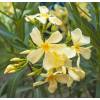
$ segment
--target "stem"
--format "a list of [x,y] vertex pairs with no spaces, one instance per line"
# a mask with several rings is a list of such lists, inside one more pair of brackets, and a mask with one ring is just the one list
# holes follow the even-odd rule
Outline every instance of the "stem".
[[[32,68],[30,63],[28,63],[28,66],[31,72],[33,72]],[[34,77],[32,76],[33,83],[35,81]]]
[[78,53],[77,65],[78,69],[80,66],[80,55]]

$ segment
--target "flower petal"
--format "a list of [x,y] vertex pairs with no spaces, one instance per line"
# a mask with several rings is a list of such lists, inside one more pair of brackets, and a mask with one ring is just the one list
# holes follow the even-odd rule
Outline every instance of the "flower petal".
[[49,85],[48,89],[50,93],[54,93],[56,91],[57,87],[57,83],[55,79],[53,79],[49,81]]
[[51,50],[52,52],[55,51],[59,53],[59,54],[63,54],[62,50],[63,52],[62,48],[63,49],[67,46],[64,44],[52,44],[50,52]]
[[40,59],[43,55],[44,51],[40,48],[41,49],[34,50],[27,55],[27,59],[33,64],[39,61]]
[[88,60],[88,58],[89,60],[91,56],[91,52],[90,48],[88,48],[80,47],[80,53],[84,58]]
[[80,45],[86,45],[90,43],[90,37],[82,35],[82,36],[79,42],[80,42]]
[[85,73],[81,68],[78,68],[77,72],[78,70],[78,73],[79,77],[80,75],[80,79],[86,78],[85,77]]
[[25,19],[28,23],[30,21],[34,22],[34,19],[41,14],[36,14],[34,15],[30,15],[25,17]]
[[74,49],[73,51],[73,49],[69,47],[66,47],[61,50],[65,53],[64,54],[69,58],[72,58],[76,56],[76,53]]
[[49,9],[45,6],[39,6],[39,9],[40,13],[48,13],[49,11]]
[[63,37],[61,33],[58,31],[57,31],[53,33],[52,34],[46,41],[46,42],[51,43],[57,43],[61,41]]
[[71,32],[71,35],[73,43],[76,43],[80,41],[82,34],[81,30],[78,28],[76,29],[75,30]]
[[30,34],[31,37],[34,43],[39,46],[43,43],[40,32],[37,27],[34,27],[31,33]]
[[35,18],[40,21],[42,24],[46,24],[47,20],[45,17],[41,16]]
[[55,51],[56,52],[47,52],[45,55],[45,57],[43,61],[43,65],[46,70],[49,70],[53,68],[58,68],[64,65],[66,60],[64,56],[62,55],[61,55]]
[[57,25],[61,25],[62,23],[62,21],[58,18],[54,16],[53,17],[49,17],[49,20],[52,24]]
[[71,87],[73,83],[73,80],[69,75],[67,81],[67,86],[70,87]]
[[78,28],[73,31],[71,33],[72,40],[74,44],[77,43],[80,45],[85,45],[90,43],[90,37],[82,35],[82,33],[80,29]]
[[76,71],[75,68],[69,68],[68,71],[69,76],[74,80],[79,81],[80,81],[80,77]]
[[68,79],[67,75],[65,74],[58,74],[54,77],[56,77],[56,79],[59,83],[66,84]]
[[45,53],[45,56],[43,61],[43,65],[44,69],[49,70],[53,68],[54,64],[53,58],[51,57],[53,57],[51,53],[50,52],[46,52],[48,53]]

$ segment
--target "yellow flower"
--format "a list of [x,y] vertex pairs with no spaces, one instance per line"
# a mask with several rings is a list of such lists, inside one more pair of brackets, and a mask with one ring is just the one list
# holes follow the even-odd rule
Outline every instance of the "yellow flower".
[[71,78],[76,81],[79,81],[85,77],[85,73],[81,68],[75,67],[69,67],[68,69],[68,73]]
[[62,18],[62,16],[67,16],[68,14],[67,8],[65,7],[63,7],[57,4],[55,4],[54,9],[55,10],[51,10],[51,14],[52,13],[57,16],[57,17]]
[[[68,86],[70,86],[72,82],[71,82],[71,80],[69,80],[69,77],[67,75],[61,74],[60,73],[56,73],[56,72],[55,73],[50,72],[51,73],[43,74],[44,77],[46,77],[46,79],[44,81],[35,82],[35,83],[33,83],[33,86],[41,85],[45,83],[48,83],[49,84],[48,89],[50,93],[54,93],[56,90],[57,89],[57,83],[61,83],[61,84],[68,84]],[[70,82],[69,82],[70,81]]]
[[16,70],[16,65],[18,64],[11,64],[7,66],[4,72],[4,74],[10,73],[14,73]]
[[90,47],[83,47],[86,45],[90,43],[90,37],[89,37],[82,35],[82,33],[80,29],[79,28],[75,29],[75,30],[71,32],[72,41],[73,43],[72,49],[73,49],[75,54],[81,54],[85,59],[89,59],[91,55],[91,52]]
[[62,23],[62,21],[58,18],[55,16],[50,14],[49,9],[45,6],[39,6],[39,11],[41,12],[35,15],[32,15],[26,16],[25,20],[26,18],[26,21],[31,21],[29,20],[34,21],[34,19],[35,19],[39,20],[42,24],[46,24],[46,23],[48,19],[50,23],[51,22],[53,24],[57,25],[61,25]]
[[[57,31],[53,33],[52,34],[45,42],[43,41],[39,30],[35,27],[30,34],[31,37],[33,42],[39,47],[37,49],[32,51],[28,54],[27,59],[33,64],[39,61],[39,59],[43,56],[44,52],[45,54],[43,62],[43,67],[47,70],[52,69],[53,66],[54,68],[57,64],[57,66],[60,64],[61,66],[62,65],[64,61],[63,57],[62,57],[57,54],[63,54],[68,55],[68,58],[70,58],[74,56],[75,55],[71,55],[74,53],[70,53],[69,55],[69,52],[71,52],[69,48],[67,48],[65,44],[55,44],[61,41],[62,39],[62,34],[58,31]],[[61,62],[61,64],[60,63],[58,65],[58,63],[59,59]],[[55,63],[56,65],[54,65]],[[60,57],[62,58],[59,58]],[[57,60],[54,60],[55,59]]]

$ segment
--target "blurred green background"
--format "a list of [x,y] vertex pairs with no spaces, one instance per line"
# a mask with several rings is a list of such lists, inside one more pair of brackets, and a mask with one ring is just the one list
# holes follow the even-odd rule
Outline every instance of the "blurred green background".
[[[29,98],[54,97],[100,97],[100,3],[87,3],[87,8],[89,10],[83,9],[86,4],[86,3],[79,3],[80,6],[76,6],[79,4],[77,3],[52,3],[45,3],[39,2],[41,3],[36,2],[34,3],[30,2],[14,3],[7,3],[3,2],[5,3],[0,3],[0,97],[5,97],[3,98],[10,97],[29,97]],[[26,22],[25,20],[25,16],[35,14],[39,12],[38,6],[40,5],[44,5],[48,7],[50,9],[54,9],[54,4],[58,4],[62,6],[62,7],[66,7],[68,13],[66,17],[64,18],[67,20],[65,33],[66,32],[67,34],[67,30],[72,30],[78,27],[81,29],[84,34],[91,37],[91,45],[93,46],[92,51],[92,56],[90,60],[86,61],[83,59],[81,59],[81,64],[82,68],[86,71],[86,78],[80,82],[74,84],[71,88],[67,88],[65,84],[65,86],[59,85],[59,87],[56,92],[57,93],[51,94],[50,94],[45,86],[45,85],[34,88],[32,86],[33,80],[30,78],[26,77],[26,73],[31,71],[27,68],[24,68],[24,69],[16,73],[12,74],[4,75],[4,70],[9,63],[9,60],[13,57],[19,56],[19,52],[30,48],[29,41],[29,34],[34,26],[34,24]]]

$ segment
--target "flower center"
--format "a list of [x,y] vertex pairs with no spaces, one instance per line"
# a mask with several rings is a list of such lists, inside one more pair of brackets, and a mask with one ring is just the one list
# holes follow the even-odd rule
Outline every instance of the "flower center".
[[41,46],[42,48],[45,52],[49,50],[50,48],[50,44],[46,43],[43,43]]
[[48,81],[56,79],[55,78],[55,76],[54,75],[50,75],[47,79]]
[[55,59],[54,61],[55,65],[55,69],[56,68],[63,66],[65,64],[65,60],[64,56],[59,54],[55,52],[53,52],[53,55]]
[[73,46],[76,52],[79,53],[80,53],[80,45],[78,44],[76,44]]
[[49,16],[47,13],[41,13],[41,16],[45,17],[46,19],[50,17]]

